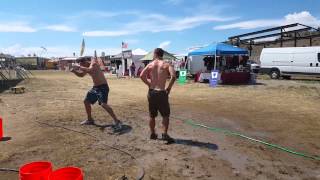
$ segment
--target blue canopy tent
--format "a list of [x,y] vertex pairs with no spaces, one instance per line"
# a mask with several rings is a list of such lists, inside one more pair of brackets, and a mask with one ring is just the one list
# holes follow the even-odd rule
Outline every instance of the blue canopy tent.
[[228,44],[222,43],[214,43],[196,50],[192,51],[188,53],[188,56],[215,56],[215,58],[214,71],[216,68],[216,58],[217,56],[228,55],[244,55],[248,54],[248,51],[245,49],[239,48]]

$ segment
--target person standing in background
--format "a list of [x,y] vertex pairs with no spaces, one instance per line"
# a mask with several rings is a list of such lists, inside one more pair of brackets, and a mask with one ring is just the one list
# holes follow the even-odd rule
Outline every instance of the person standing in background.
[[135,77],[135,70],[136,68],[134,63],[133,61],[130,67],[130,75],[131,79],[133,77]]

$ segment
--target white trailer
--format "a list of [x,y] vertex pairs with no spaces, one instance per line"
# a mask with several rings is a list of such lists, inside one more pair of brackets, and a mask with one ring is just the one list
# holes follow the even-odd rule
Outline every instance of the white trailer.
[[260,72],[269,74],[272,79],[279,79],[280,77],[289,78],[293,75],[305,75],[320,76],[320,46],[316,46],[314,47],[297,47],[275,48],[264,48],[261,53],[260,58],[261,65]]
[[189,56],[188,59],[188,69],[190,74],[193,75],[197,74],[199,72],[204,72],[206,71],[206,67],[205,67],[203,59],[206,56]]

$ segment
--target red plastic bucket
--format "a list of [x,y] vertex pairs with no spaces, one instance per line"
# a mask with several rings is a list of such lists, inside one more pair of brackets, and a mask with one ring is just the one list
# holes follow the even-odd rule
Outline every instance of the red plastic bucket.
[[21,167],[20,168],[19,172],[20,180],[48,180],[49,176],[52,172],[52,164],[49,162],[31,162],[33,163],[26,164]]
[[83,180],[83,173],[81,169],[76,167],[66,167],[57,170],[50,174],[49,180]]
[[0,116],[0,141],[3,137],[3,129],[2,122],[2,118]]

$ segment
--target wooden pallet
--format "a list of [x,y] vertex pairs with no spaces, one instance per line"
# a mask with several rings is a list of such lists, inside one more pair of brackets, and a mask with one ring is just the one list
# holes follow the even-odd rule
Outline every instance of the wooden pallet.
[[12,87],[11,90],[12,92],[16,94],[19,93],[24,93],[25,91],[25,87],[21,86],[14,86],[16,87]]

